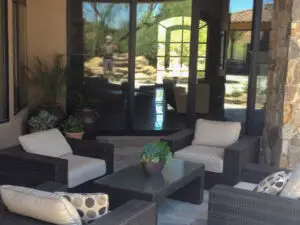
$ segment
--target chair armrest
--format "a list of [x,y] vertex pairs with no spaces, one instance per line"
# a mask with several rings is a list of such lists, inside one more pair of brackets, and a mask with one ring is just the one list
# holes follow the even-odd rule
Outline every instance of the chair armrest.
[[72,149],[74,154],[77,155],[87,157],[95,158],[104,160],[106,163],[107,170],[106,174],[108,174],[113,173],[114,165],[114,146],[113,144],[105,143],[101,143],[95,140],[85,140],[71,139],[67,139],[67,140],[70,145]]
[[188,146],[191,145],[194,135],[194,131],[190,129],[184,129],[180,131],[166,137],[160,140],[168,143],[170,147],[172,152],[174,153],[179,150]]
[[230,146],[225,149],[224,156],[224,167],[223,169],[225,177],[226,184],[231,185],[233,185],[240,181],[241,177],[241,172],[244,166],[248,163],[257,163],[258,159],[258,155],[260,142],[260,138],[258,137],[243,136],[243,137],[238,140],[237,142]]
[[262,193],[258,193],[221,185],[217,185],[210,190],[209,199],[208,225],[248,225],[256,224],[265,225],[300,224],[300,201]]
[[45,183],[44,183],[35,187],[35,189],[47,192],[64,192],[68,190],[68,186],[63,184],[61,184],[54,182],[47,182]]
[[52,181],[63,184],[67,184],[68,178],[68,161],[64,159],[57,158],[27,153],[23,151],[0,151],[0,176],[4,180],[0,179],[1,183],[5,183],[32,187],[46,182],[48,181]]
[[156,225],[156,207],[155,203],[151,202],[147,202],[139,200],[132,200],[106,215],[95,221],[90,225],[147,225]]
[[276,167],[272,167],[267,165],[262,165],[249,163],[242,169],[241,178],[242,181],[251,183],[255,183],[257,184],[265,178],[270,175],[276,172],[281,171],[289,171],[289,170]]

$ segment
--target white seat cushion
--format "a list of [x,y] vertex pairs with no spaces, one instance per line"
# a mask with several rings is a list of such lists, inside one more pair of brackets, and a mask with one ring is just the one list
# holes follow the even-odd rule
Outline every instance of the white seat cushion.
[[30,134],[22,136],[19,137],[19,141],[21,145],[26,152],[36,154],[53,157],[59,157],[63,155],[72,153],[72,150],[70,146],[64,137],[58,129],[50,129],[52,130],[43,131]]
[[95,178],[103,176],[106,172],[106,164],[104,160],[93,158],[79,156],[77,155],[68,154],[61,157],[60,158],[69,160],[68,161],[68,188],[72,188]]
[[257,184],[245,182],[241,182],[237,183],[234,187],[240,189],[252,191],[257,187]]
[[239,122],[231,122],[215,121],[211,121],[202,119],[198,119],[196,123],[194,138],[192,145],[201,145],[225,148],[233,144],[239,139],[241,128],[241,123]]
[[193,161],[191,162],[201,163],[205,165],[205,170],[208,171],[218,173],[222,173],[223,171],[223,166],[224,148],[211,147],[207,146],[197,145],[191,145],[175,153],[174,157],[180,159],[187,161]]
[[[0,187],[1,198],[3,202],[10,211],[18,214],[53,224],[68,225],[82,225],[81,220],[79,214],[70,202],[62,196],[54,193],[46,192],[23,187],[13,186],[9,185],[5,185]],[[21,224],[17,222],[13,224]],[[35,224],[33,221],[31,224]]]

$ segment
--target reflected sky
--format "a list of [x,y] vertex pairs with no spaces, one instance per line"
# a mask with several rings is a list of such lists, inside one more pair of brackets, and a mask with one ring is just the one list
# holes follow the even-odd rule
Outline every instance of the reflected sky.
[[[252,9],[253,8],[253,4],[254,0],[230,0],[230,13],[248,9]],[[275,1],[273,0],[264,0],[265,5],[267,3],[272,3]]]

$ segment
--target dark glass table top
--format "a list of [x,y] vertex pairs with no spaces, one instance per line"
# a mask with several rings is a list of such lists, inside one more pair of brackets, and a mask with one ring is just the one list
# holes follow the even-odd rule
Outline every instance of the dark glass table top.
[[142,170],[141,165],[137,165],[126,168],[117,172],[94,181],[94,184],[108,187],[121,189],[131,191],[148,194],[154,195],[162,192],[167,189],[172,188],[176,186],[180,186],[202,175],[204,171],[204,165],[180,160],[176,159],[173,159],[166,165],[161,174],[150,177],[148,177],[144,174]]

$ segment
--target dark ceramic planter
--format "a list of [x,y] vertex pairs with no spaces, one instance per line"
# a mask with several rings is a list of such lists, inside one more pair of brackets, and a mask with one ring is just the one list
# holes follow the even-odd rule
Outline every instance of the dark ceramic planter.
[[164,162],[159,162],[157,163],[141,163],[142,168],[144,173],[145,173],[146,176],[153,176],[159,174],[161,174],[162,169],[164,168],[165,164]]

